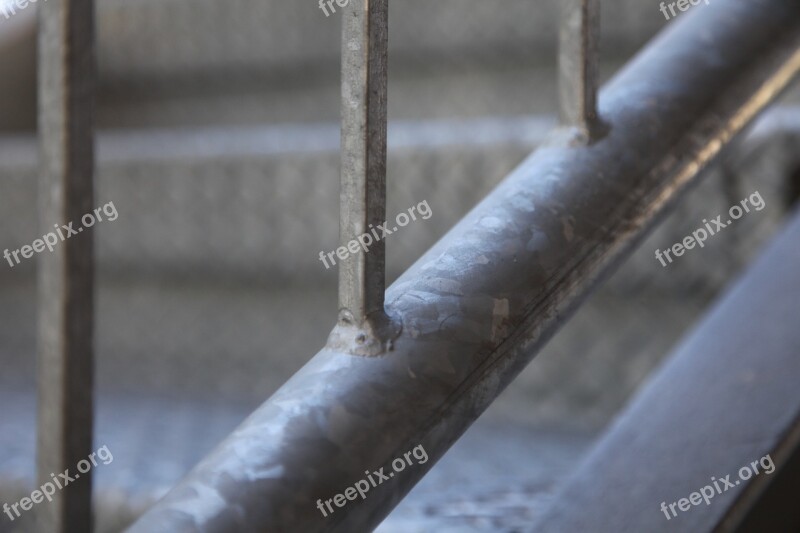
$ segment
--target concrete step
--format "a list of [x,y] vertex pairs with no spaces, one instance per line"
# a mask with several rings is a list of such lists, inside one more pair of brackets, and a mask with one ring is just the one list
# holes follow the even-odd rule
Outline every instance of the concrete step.
[[[326,269],[318,255],[338,248],[338,213],[339,133],[336,124],[242,127],[178,130],[101,131],[98,139],[97,206],[113,202],[119,219],[96,224],[99,270],[107,276],[143,275],[179,279],[190,277],[224,278],[265,284],[304,283],[327,286],[335,284],[335,269]],[[394,122],[390,127],[388,214],[391,218],[425,201],[433,214],[428,220],[417,220],[387,238],[389,280],[396,278],[545,138],[553,119],[524,117],[434,121]],[[650,277],[655,247],[665,248],[758,189],[768,208],[742,218],[729,230],[718,235],[701,253],[688,254],[669,268],[684,284],[717,287],[740,265],[786,213],[787,193],[786,159],[797,137],[792,130],[782,130],[783,140],[769,147],[757,138],[740,149],[735,172],[714,173],[655,233],[641,254],[634,256],[629,288]],[[14,251],[42,236],[36,224],[36,142],[30,137],[0,138],[0,244]],[[36,257],[11,268],[0,269],[0,279],[32,274]],[[774,117],[799,114],[785,109],[768,116],[763,129],[771,131]],[[719,266],[712,271],[705,267],[710,256],[719,257]]]

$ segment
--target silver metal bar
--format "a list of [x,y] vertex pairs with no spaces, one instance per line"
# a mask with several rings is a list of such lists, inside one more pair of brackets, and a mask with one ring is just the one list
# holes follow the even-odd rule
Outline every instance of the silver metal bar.
[[[590,531],[594,533],[641,532],[653,533],[731,531],[752,511],[754,502],[765,488],[781,476],[790,457],[800,442],[800,359],[796,348],[800,346],[800,331],[790,318],[800,315],[800,254],[796,243],[800,242],[800,211],[760,258],[683,340],[618,417],[616,421],[560,489],[548,507],[539,512],[530,532]],[[730,473],[732,488],[712,495],[711,505],[685,512],[673,503],[712,483],[712,477],[721,478]],[[784,527],[750,527],[742,531],[799,531],[786,523],[800,524],[796,492],[783,492],[791,512],[775,514]],[[775,472],[739,481],[739,470],[770,454]]]
[[[633,248],[732,140],[800,74],[800,3],[777,0],[733,0],[708,6],[671,24],[605,87],[600,100],[613,133],[590,146],[554,142],[541,147],[386,291],[387,308],[402,319],[403,329],[393,352],[380,357],[357,357],[325,347],[129,530],[134,532],[173,531],[369,531],[377,525],[517,375],[587,295]],[[420,444],[431,460],[409,467],[326,517],[318,509],[318,500],[328,500],[364,478],[366,471],[383,467]]]
[[387,92],[388,74],[388,0],[363,0],[349,3],[343,11],[342,51],[341,140],[340,236],[339,275],[339,320],[329,342],[342,350],[361,355],[376,355],[385,351],[391,338],[396,337],[396,327],[392,327],[384,309],[385,287],[385,245],[380,228],[386,219]]
[[597,93],[599,81],[598,64],[598,50],[600,34],[600,19],[599,0],[562,0],[560,4],[561,14],[559,37],[559,54],[558,58],[560,114],[563,125],[577,128],[590,138],[596,137],[599,132],[597,105]]
[[[37,469],[40,483],[53,482],[52,477],[69,470],[74,480],[56,494],[52,503],[36,506],[37,530],[50,533],[91,531],[92,518],[91,507],[92,473],[76,473],[76,464],[92,452],[93,412],[93,232],[87,231],[58,242],[53,251],[39,254],[38,441]],[[40,198],[40,223],[43,234],[57,231],[61,226],[74,222],[77,229],[83,215],[92,211],[94,204],[93,181],[93,139],[92,112],[94,84],[94,5],[92,0],[51,0],[39,6],[39,131],[41,147]]]

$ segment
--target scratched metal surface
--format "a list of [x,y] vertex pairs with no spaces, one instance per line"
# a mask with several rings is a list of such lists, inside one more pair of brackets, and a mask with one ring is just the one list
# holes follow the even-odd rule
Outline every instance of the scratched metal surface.
[[[355,357],[324,348],[130,531],[362,531],[374,528],[524,366],[602,274],[607,273],[658,216],[753,118],[788,85],[800,70],[798,27],[800,6],[776,0],[737,0],[699,10],[677,22],[619,75],[601,95],[600,114],[612,126],[608,137],[589,147],[566,147],[558,142],[535,153],[387,291],[387,306],[403,320],[403,332],[393,352],[383,357]],[[421,443],[432,459],[423,466],[378,487],[357,507],[327,521],[314,514],[316,499],[360,478],[367,467],[376,468]]]

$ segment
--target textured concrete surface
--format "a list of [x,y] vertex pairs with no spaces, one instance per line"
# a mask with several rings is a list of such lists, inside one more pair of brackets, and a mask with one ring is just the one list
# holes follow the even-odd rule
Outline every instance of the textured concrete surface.
[[[98,206],[113,200],[120,214],[119,219],[97,225],[98,257],[102,272],[114,275],[143,273],[185,279],[186,275],[222,277],[265,283],[305,282],[326,285],[336,283],[335,271],[325,270],[317,255],[338,246],[338,129],[334,123],[309,126],[211,129],[192,131],[109,131],[99,135],[97,183]],[[389,280],[394,279],[468,211],[542,140],[553,119],[523,117],[398,123],[390,128],[387,214],[393,216],[426,199],[434,215],[428,220],[415,222],[390,237],[387,254]],[[731,230],[718,236],[705,252],[724,254],[729,261],[713,272],[706,269],[702,254],[690,254],[669,269],[701,281],[719,285],[750,247],[750,240],[773,228],[784,212],[788,178],[782,175],[783,160],[792,151],[783,146],[739,165],[735,173],[715,173],[698,189],[698,193],[658,230],[667,245],[757,189],[771,208],[743,219]],[[35,227],[35,143],[31,138],[18,136],[0,139],[0,242],[14,250],[38,237]],[[15,275],[19,269],[31,272],[36,260],[29,260],[11,270],[0,270],[0,277]],[[634,279],[649,278],[650,257],[643,256],[641,274]],[[798,135],[788,135],[783,142],[795,142]],[[694,220],[694,227],[683,224]]]

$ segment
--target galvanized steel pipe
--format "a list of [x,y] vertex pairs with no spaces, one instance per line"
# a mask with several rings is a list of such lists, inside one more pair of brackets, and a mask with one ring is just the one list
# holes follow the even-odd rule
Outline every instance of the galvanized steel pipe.
[[[793,0],[734,0],[716,2],[682,15],[613,79],[600,95],[599,110],[611,131],[589,147],[573,143],[563,132],[529,158],[409,270],[385,293],[388,311],[402,320],[403,330],[391,353],[377,357],[355,356],[325,348],[253,414],[166,497],[129,530],[134,532],[229,531],[297,532],[334,531],[359,532],[374,528],[526,365],[587,293],[620,261],[731,140],[789,85],[800,70],[800,3]],[[317,500],[330,498],[419,444],[432,460],[409,468],[325,518],[316,507]]]

